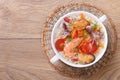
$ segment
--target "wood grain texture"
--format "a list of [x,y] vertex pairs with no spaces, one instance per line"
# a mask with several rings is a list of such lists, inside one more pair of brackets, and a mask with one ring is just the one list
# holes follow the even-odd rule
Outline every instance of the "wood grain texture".
[[119,28],[120,22],[120,0],[0,0],[0,80],[80,80],[82,79],[74,78],[74,79],[62,75],[57,72],[50,65],[44,56],[44,54],[41,45],[41,39],[42,35],[41,35],[44,23],[46,19],[54,10],[55,9],[60,6],[72,3],[85,3],[90,4],[99,8],[103,10],[111,18],[113,23],[115,24],[118,37],[116,54],[114,56],[111,61],[107,64],[105,68],[98,73],[88,78],[88,80],[120,80],[120,48],[120,26]]
[[[120,4],[119,6],[120,0],[110,0],[112,1],[106,0],[63,0],[65,1],[57,0],[0,0],[0,38],[41,38],[40,33],[41,35],[41,31],[43,28],[44,23],[46,19],[57,7],[68,4],[73,3],[85,3],[90,4],[97,7],[101,9],[106,13],[108,14],[115,24],[117,26],[119,26],[120,24],[120,22],[118,21],[120,18],[119,14],[120,12]],[[120,33],[120,32],[118,32],[120,29],[119,27],[117,27],[116,27],[118,34]],[[120,37],[119,35],[117,36]],[[107,2],[107,6],[106,4]]]

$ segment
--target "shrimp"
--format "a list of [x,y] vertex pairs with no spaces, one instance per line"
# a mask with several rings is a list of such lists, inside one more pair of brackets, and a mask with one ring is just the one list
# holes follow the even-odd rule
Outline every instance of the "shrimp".
[[79,46],[80,42],[81,44],[82,38],[76,38],[74,39],[70,42],[64,47],[64,52],[65,56],[67,56],[69,58],[73,57],[76,53],[75,51],[75,47]]

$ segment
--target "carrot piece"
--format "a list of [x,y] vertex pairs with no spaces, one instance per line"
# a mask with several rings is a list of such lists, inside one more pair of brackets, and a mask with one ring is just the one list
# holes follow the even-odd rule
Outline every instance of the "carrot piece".
[[80,18],[83,19],[85,19],[85,17],[83,13],[81,15],[80,13]]
[[83,36],[86,32],[86,30],[82,30],[78,31],[78,36]]
[[72,40],[73,38],[77,38],[78,36],[78,31],[77,30],[73,30],[71,36]]

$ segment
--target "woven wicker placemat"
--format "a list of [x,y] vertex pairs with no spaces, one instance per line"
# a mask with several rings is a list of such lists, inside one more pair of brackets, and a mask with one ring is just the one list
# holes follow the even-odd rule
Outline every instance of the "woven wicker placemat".
[[[77,77],[86,76],[84,77],[91,75],[95,73],[105,66],[115,52],[116,46],[116,32],[114,26],[111,22],[111,21],[107,15],[107,18],[103,23],[107,30],[108,36],[108,46],[106,51],[104,55],[98,62],[91,66],[84,68],[75,68],[67,65],[60,61],[60,60],[56,62],[53,64],[52,65],[55,69],[64,75],[68,75],[72,77]],[[43,32],[42,43],[43,43],[42,47],[43,45],[44,52],[47,57],[48,60],[50,60],[55,54],[51,46],[51,40],[50,42],[51,37],[51,33],[54,26],[54,25],[60,17],[70,12],[75,11],[86,11],[91,13],[98,17],[100,17],[105,14],[106,15],[104,12],[97,8],[86,4],[71,4],[69,5],[63,6],[59,8],[58,8],[53,12],[54,13],[50,15],[46,21]]]

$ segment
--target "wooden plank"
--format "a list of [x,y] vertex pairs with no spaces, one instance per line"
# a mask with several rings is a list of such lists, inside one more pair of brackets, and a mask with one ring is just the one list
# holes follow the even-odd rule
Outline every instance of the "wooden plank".
[[[8,79],[11,80],[46,80],[50,79],[55,80],[61,80],[61,76],[62,78],[63,79],[68,80],[72,80],[71,78],[65,77],[57,73],[54,69],[54,68],[51,67],[47,60],[44,56],[44,54],[41,47],[40,40],[41,39],[24,40],[14,40],[10,39],[12,40],[0,40],[0,46],[3,46],[1,47],[0,48],[1,53],[0,58],[0,80],[8,80]],[[4,58],[2,59],[1,59],[3,56],[4,54]],[[7,79],[5,79],[6,77]]]
[[[88,0],[90,1],[86,0],[67,0],[63,1],[59,0],[1,0],[0,3],[0,38],[41,38],[41,34],[43,27],[45,21],[47,17],[48,16],[58,7],[64,5],[72,3],[85,3],[93,5],[101,9],[107,13],[112,20],[116,26],[117,33],[120,34],[119,29],[120,31],[120,28],[118,27],[120,24],[119,19],[120,21],[120,8],[119,3],[120,5],[120,0],[110,0],[112,1],[106,0],[94,0],[96,1]],[[119,34],[118,37],[120,38]],[[107,2],[107,6],[106,4]]]
[[[47,60],[44,56],[44,54],[41,46],[40,39],[34,39],[28,40],[30,39],[22,40],[13,39],[9,40],[0,40],[0,46],[3,46],[1,47],[0,48],[0,80],[77,80],[77,77],[76,79],[72,79],[72,78],[61,75],[51,66],[50,65]],[[88,80],[116,80],[118,79],[119,80],[120,72],[119,74],[120,68],[120,53],[119,46],[120,48],[120,43],[117,44],[117,49],[116,53],[112,59],[106,66],[104,69],[100,70],[100,72],[95,74],[95,75],[89,77]],[[2,58],[3,56],[4,54],[4,58]],[[120,41],[120,39],[117,40]],[[5,78],[7,79],[4,79]]]

